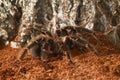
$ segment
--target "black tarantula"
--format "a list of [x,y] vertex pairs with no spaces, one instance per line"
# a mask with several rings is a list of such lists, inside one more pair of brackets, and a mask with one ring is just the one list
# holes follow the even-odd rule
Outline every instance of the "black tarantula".
[[70,53],[72,49],[76,49],[80,51],[81,50],[85,48],[93,53],[97,55],[99,55],[99,53],[97,51],[89,41],[85,39],[84,35],[82,34],[85,32],[90,33],[95,39],[99,41],[97,37],[94,32],[85,28],[80,27],[66,26],[66,27],[59,29],[56,30],[55,34],[52,34],[52,32],[48,31],[43,32],[39,35],[37,36],[29,42],[29,43],[25,48],[21,54],[19,58],[20,59],[22,59],[27,52],[27,50],[29,50],[31,55],[34,56],[41,57],[41,58],[43,61],[46,60],[49,54],[57,54],[64,53],[67,57],[67,58],[70,63],[74,63],[73,62],[71,59]]

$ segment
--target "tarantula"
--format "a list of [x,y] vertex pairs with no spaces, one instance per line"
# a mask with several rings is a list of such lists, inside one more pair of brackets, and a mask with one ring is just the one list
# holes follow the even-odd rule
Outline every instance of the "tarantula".
[[71,54],[71,50],[74,49],[80,50],[84,48],[85,48],[92,52],[93,53],[97,54],[95,55],[99,55],[99,54],[95,48],[94,48],[92,44],[90,44],[88,40],[87,40],[82,36],[85,36],[81,33],[85,32],[90,33],[94,38],[98,40],[98,39],[94,32],[91,31],[85,28],[77,27],[68,26],[60,29],[57,29],[55,34],[50,33],[52,32],[47,31],[37,36],[33,39],[30,42],[25,48],[21,54],[22,55],[18,58],[21,59],[22,59],[27,52],[28,49],[33,57],[34,56],[41,57],[41,58],[43,61],[46,60],[49,54],[57,54],[57,55],[62,53],[66,55],[69,62],[72,63],[73,63],[73,62],[70,55]]

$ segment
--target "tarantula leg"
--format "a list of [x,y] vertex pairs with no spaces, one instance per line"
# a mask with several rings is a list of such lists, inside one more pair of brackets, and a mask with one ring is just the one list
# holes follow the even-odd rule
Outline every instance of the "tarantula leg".
[[78,49],[81,53],[86,53],[87,51],[86,47],[82,47]]
[[26,54],[28,49],[30,49],[33,45],[35,43],[31,43],[27,46],[28,47],[24,49],[20,55],[19,59],[18,57],[19,60],[23,58],[24,58],[25,54]]
[[50,49],[50,44],[47,42],[46,42],[42,44],[41,51],[41,60],[43,61],[47,61],[48,55],[52,53],[52,51]]
[[100,42],[100,41],[97,36],[94,32],[86,28],[80,27],[78,27],[77,31],[78,29],[78,33],[79,32],[83,31],[88,33],[92,35],[96,40]]
[[71,56],[70,52],[66,51],[65,52],[68,62],[71,64],[74,64],[71,58]]
[[43,61],[47,61],[48,55],[46,50],[44,48],[41,53],[41,60]]
[[18,59],[19,60],[21,60],[23,57],[24,59],[24,57],[27,52],[27,48],[25,49],[23,50],[25,51],[23,51]]
[[77,44],[80,49],[82,47],[87,49],[93,53],[99,56],[99,55],[98,51],[94,48],[92,44],[91,44],[86,40],[84,38],[81,38],[77,39]]
[[98,56],[100,56],[100,55],[97,50],[93,47],[94,46],[90,44],[86,44],[86,48],[90,50],[90,51]]
[[101,45],[101,42],[95,33],[93,33],[92,35]]

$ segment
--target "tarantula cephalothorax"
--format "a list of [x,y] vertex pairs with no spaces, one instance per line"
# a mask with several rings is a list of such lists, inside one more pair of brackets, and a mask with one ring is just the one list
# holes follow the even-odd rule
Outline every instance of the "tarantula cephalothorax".
[[98,40],[98,39],[94,32],[91,31],[85,28],[77,27],[68,26],[60,29],[58,29],[56,30],[56,34],[53,35],[51,32],[47,31],[43,34],[41,34],[36,37],[30,41],[30,42],[25,48],[21,54],[19,58],[20,59],[22,59],[27,52],[27,50],[29,50],[32,56],[36,56],[41,57],[42,60],[46,60],[49,54],[58,54],[62,53],[66,54],[67,58],[70,63],[73,63],[71,59],[70,53],[71,55],[71,50],[74,49],[80,50],[84,48],[85,48],[93,53],[97,54],[95,55],[99,55],[99,54],[92,44],[91,43],[90,44],[88,40],[84,38],[82,33],[86,32],[91,34],[94,38]]

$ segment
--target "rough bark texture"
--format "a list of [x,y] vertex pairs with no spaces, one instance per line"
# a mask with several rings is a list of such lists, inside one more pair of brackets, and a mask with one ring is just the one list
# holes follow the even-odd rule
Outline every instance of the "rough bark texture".
[[17,41],[20,45],[24,46],[30,39],[35,37],[36,35],[40,34],[40,30],[42,26],[43,27],[53,32],[53,34],[56,29],[57,28],[67,26],[67,25],[84,27],[89,28],[89,29],[99,31],[106,35],[113,43],[119,47],[120,47],[120,2],[119,0],[3,0],[1,1],[0,2],[0,40],[4,42],[2,43],[10,42],[13,44],[15,43],[10,41]]

